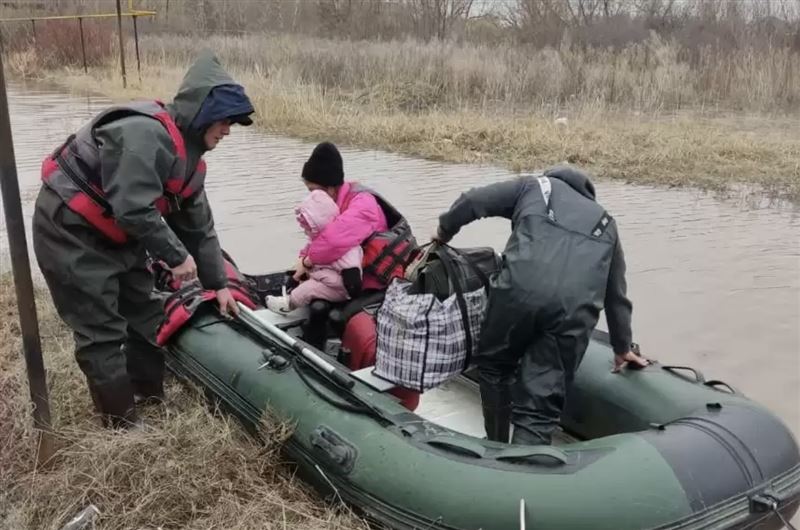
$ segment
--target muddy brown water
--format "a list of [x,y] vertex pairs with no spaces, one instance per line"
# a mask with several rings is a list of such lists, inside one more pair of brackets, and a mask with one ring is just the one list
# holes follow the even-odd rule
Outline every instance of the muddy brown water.
[[[738,193],[732,198],[721,198],[695,190],[674,190],[630,185],[601,180],[596,182],[599,200],[618,221],[628,263],[629,294],[634,303],[634,333],[645,354],[668,364],[688,364],[702,370],[708,378],[722,379],[775,411],[800,436],[800,207],[779,205]],[[222,243],[247,272],[269,271],[289,266],[303,240],[292,211],[304,193],[298,174],[314,144],[237,127],[207,158],[209,170],[207,186]],[[347,178],[365,183],[385,194],[407,215],[419,237],[426,237],[436,225],[437,216],[465,189],[513,176],[497,167],[443,164],[381,152],[342,148]],[[14,142],[28,229],[32,207],[39,184],[39,169],[42,157],[110,101],[100,97],[79,97],[52,90],[11,84],[9,96]],[[509,222],[487,219],[467,227],[453,243],[457,246],[490,245],[501,250],[508,235]],[[3,234],[0,251],[8,245]]]

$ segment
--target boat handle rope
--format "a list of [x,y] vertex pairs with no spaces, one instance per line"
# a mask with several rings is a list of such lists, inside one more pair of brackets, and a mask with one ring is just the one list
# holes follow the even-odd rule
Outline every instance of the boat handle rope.
[[683,375],[677,372],[682,371],[690,371],[694,376],[696,384],[697,383],[705,384],[705,378],[703,374],[698,370],[694,368],[688,366],[674,365],[661,365],[662,369],[679,376],[680,377],[686,377]]
[[777,506],[776,505],[772,507],[773,512],[776,514],[783,524],[788,530],[797,530],[790,522],[786,520],[782,513],[778,510]]
[[486,456],[486,448],[482,445],[477,443],[473,443],[468,440],[446,435],[436,435],[424,441],[429,445],[441,447],[447,450],[453,451],[477,458],[482,458]]
[[788,530],[797,530],[789,521],[788,522],[778,508],[780,503],[781,502],[772,495],[767,493],[768,494],[759,494],[750,498],[751,508],[751,513],[762,513],[769,511],[774,513]]
[[345,411],[355,413],[368,415],[382,422],[388,421],[386,417],[371,406],[359,400],[359,404],[354,404],[333,398],[317,387],[307,376],[300,365],[301,361],[299,357],[293,357],[291,363],[302,382],[319,397],[331,405]]
[[711,380],[703,383],[705,385],[711,388],[718,389],[715,387],[721,387],[726,388],[731,394],[738,395],[742,394],[736,388],[725,382],[720,380]]
[[688,366],[674,365],[662,365],[661,367],[665,370],[681,377],[686,377],[679,373],[679,371],[687,371],[692,373],[695,379],[695,383],[701,384],[719,391],[718,387],[723,387],[730,393],[736,395],[741,395],[741,392],[739,391],[731,385],[721,380],[706,380],[702,372],[694,368]]
[[553,459],[559,465],[567,465],[567,454],[560,450],[554,447],[542,446],[523,446],[521,447],[510,447],[503,450],[494,457],[497,461],[512,460],[523,460],[527,458],[543,457]]

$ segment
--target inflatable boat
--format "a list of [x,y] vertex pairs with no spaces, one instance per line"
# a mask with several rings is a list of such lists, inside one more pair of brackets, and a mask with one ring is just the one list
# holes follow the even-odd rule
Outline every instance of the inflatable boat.
[[696,369],[654,363],[647,368],[611,374],[613,355],[604,333],[596,333],[577,374],[562,421],[562,431],[553,446],[521,446],[485,441],[477,387],[470,372],[422,395],[419,407],[412,413],[391,394],[391,385],[372,376],[369,368],[351,371],[332,354],[309,347],[299,339],[305,316],[300,312],[283,315],[244,308],[241,317],[232,321],[221,318],[212,307],[201,307],[168,344],[168,364],[173,372],[202,386],[208,395],[255,431],[266,409],[295,428],[284,449],[297,466],[302,477],[325,495],[346,502],[375,523],[397,529],[678,529],[779,528],[790,520],[800,504],[800,452],[791,431],[772,413],[723,382],[705,379]]

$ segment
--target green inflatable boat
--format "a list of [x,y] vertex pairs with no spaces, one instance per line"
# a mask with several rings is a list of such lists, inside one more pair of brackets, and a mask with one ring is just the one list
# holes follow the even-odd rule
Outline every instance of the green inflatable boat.
[[793,517],[800,502],[800,455],[794,436],[774,414],[720,381],[708,381],[693,369],[655,364],[641,370],[611,374],[612,354],[605,335],[597,332],[579,369],[562,422],[563,434],[554,446],[517,446],[484,441],[477,385],[466,375],[424,394],[416,413],[403,408],[367,370],[353,372],[326,353],[286,342],[287,335],[296,336],[304,317],[276,315],[266,310],[246,311],[237,321],[225,321],[210,308],[200,308],[186,327],[173,338],[168,349],[169,366],[178,376],[195,381],[212,397],[253,429],[267,407],[277,416],[297,425],[285,449],[305,480],[332,498],[341,498],[377,524],[397,529],[678,529],[779,528]]

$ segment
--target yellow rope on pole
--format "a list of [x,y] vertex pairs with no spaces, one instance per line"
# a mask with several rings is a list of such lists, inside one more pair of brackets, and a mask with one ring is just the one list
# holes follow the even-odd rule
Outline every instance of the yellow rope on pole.
[[[32,17],[0,18],[0,22],[24,21],[39,20],[76,20],[79,18],[106,18],[117,17],[117,13],[99,13],[97,14],[69,15],[59,15]],[[154,11],[142,10],[130,10],[132,11],[122,13],[119,15],[128,17],[155,16],[158,14]]]

